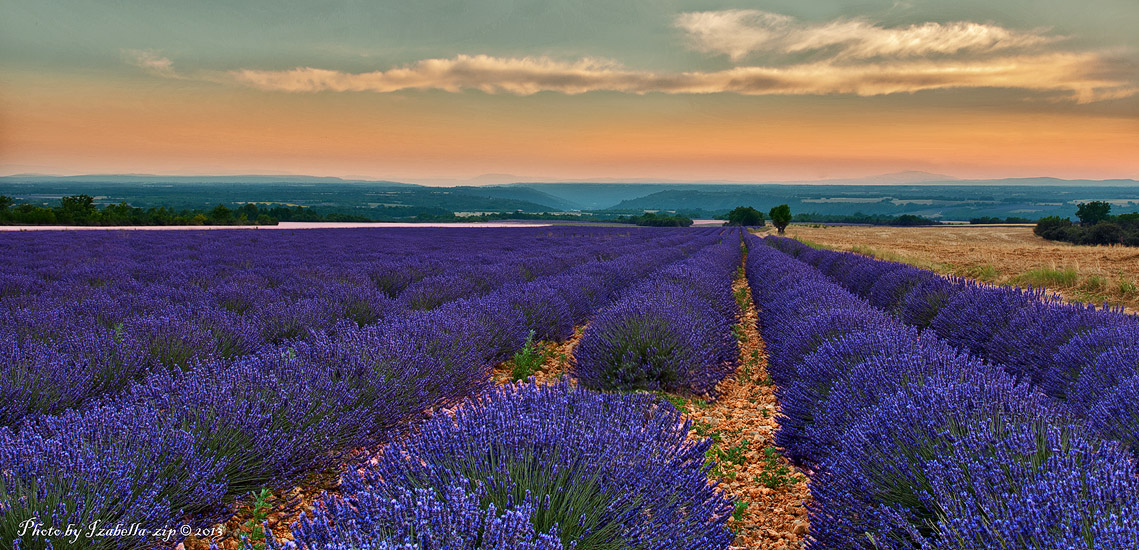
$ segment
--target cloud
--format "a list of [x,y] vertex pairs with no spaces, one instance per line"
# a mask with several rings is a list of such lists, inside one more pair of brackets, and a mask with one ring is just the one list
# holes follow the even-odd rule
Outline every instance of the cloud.
[[864,59],[878,57],[900,58],[965,53],[988,53],[1041,46],[1058,41],[1063,37],[1047,36],[1041,31],[1017,31],[994,25],[970,22],[936,23],[932,22],[900,28],[885,28],[861,19],[841,19],[820,23],[806,23],[792,17],[758,10],[726,10],[682,13],[675,20],[676,26],[684,31],[692,48],[705,53],[724,54],[737,61],[755,52],[771,52],[787,54],[822,51],[834,59]]
[[613,60],[593,58],[566,61],[548,57],[503,57],[468,55],[421,60],[402,66],[367,72],[350,72],[314,67],[274,70],[247,68],[228,71],[177,72],[171,60],[152,51],[134,50],[124,52],[132,64],[160,77],[207,81],[271,91],[299,93],[338,92],[388,93],[409,90],[477,91],[526,95],[544,92],[575,94],[603,91],[625,93],[784,95],[848,94],[870,96],[948,89],[985,88],[1019,89],[1083,103],[1132,96],[1138,92],[1134,70],[1117,51],[1060,51],[1048,46],[1059,39],[1037,31],[1025,32],[980,23],[932,23],[887,29],[855,18],[808,24],[788,16],[755,10],[731,10],[682,14],[675,23],[687,32],[693,48],[738,59],[760,50],[788,54],[813,53],[782,64],[744,65],[717,71],[659,72],[628,68]]
[[597,90],[621,88],[631,90],[642,74],[621,69],[614,61],[589,58],[573,62],[563,62],[544,57],[503,58],[480,55],[460,55],[450,59],[427,59],[405,67],[365,73],[350,73],[308,67],[282,71],[271,71],[244,69],[230,72],[230,76],[238,83],[261,89],[297,92],[348,91],[390,92],[412,89],[437,89],[454,92],[473,88],[489,93],[506,92],[521,95],[528,95],[543,91],[556,91],[573,94]]
[[151,74],[168,78],[183,78],[174,70],[172,60],[166,57],[161,56],[157,52],[150,50],[124,50],[123,54],[127,59],[128,63],[141,68]]
[[542,92],[573,94],[602,91],[642,94],[650,93],[687,94],[733,93],[749,95],[805,95],[850,94],[870,96],[954,88],[1009,88],[1062,93],[1080,102],[1130,96],[1137,91],[1126,81],[1113,75],[1119,72],[1097,53],[1057,53],[999,57],[982,60],[938,61],[923,59],[840,65],[828,61],[776,67],[744,66],[721,71],[660,73],[627,69],[612,61],[592,59],[564,62],[545,57],[506,58],[462,55],[447,59],[431,59],[384,71],[353,73],[307,67],[281,71],[244,69],[228,73],[233,82],[263,90],[290,92],[387,92],[434,89],[456,92],[465,90],[526,95]]

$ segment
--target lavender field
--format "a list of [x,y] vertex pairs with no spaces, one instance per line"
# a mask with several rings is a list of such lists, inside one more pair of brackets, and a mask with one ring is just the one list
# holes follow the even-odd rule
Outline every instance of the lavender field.
[[[812,548],[1132,548],[1139,545],[1139,406],[1139,321],[1120,312],[1063,304],[1043,291],[986,287],[905,266],[722,228],[556,227],[5,233],[0,241],[0,548],[186,548],[417,549],[774,548],[791,543]],[[312,501],[295,520],[272,526],[257,515],[242,533],[217,533],[261,495],[303,484],[320,472],[336,472],[336,487]],[[760,488],[804,504],[810,527],[785,538],[761,534],[774,512],[758,508]],[[568,344],[567,368],[554,376],[503,378],[498,374],[540,348]],[[729,422],[773,429],[747,439],[706,423],[729,402]],[[755,415],[762,390],[779,399],[775,418]],[[809,495],[796,493],[781,471],[809,477]],[[748,343],[743,324],[758,328],[760,341]],[[739,478],[728,467],[766,468]],[[737,385],[753,396],[735,402]]]

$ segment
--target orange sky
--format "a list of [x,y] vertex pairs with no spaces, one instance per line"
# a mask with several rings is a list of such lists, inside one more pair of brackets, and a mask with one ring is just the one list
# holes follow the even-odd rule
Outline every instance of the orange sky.
[[[1000,37],[991,43],[959,45],[962,55],[942,44],[976,35],[957,31],[958,23],[920,23],[890,27],[864,17],[829,16],[817,21],[745,10],[662,15],[690,34],[688,44],[673,34],[661,39],[677,45],[677,59],[709,57],[692,68],[653,72],[612,61],[562,61],[562,57],[454,56],[387,64],[356,56],[353,69],[298,69],[287,59],[259,69],[243,58],[213,67],[207,62],[180,63],[176,54],[118,47],[112,61],[43,64],[0,56],[0,173],[285,173],[394,179],[471,178],[490,172],[545,179],[638,178],[761,181],[853,177],[905,170],[922,170],[972,178],[1047,176],[1094,179],[1139,177],[1139,107],[1134,84],[1117,71],[1128,66],[1107,50],[1066,45],[1072,40],[1053,31],[1022,30],[1013,22],[982,28]],[[823,52],[831,58],[788,53],[782,65],[747,57],[758,48],[796,50],[826,23],[850,35]],[[889,49],[897,33],[935,34],[937,40],[912,52]],[[1075,65],[1032,81],[1032,63],[1047,67],[1050,59],[1070,59]],[[446,44],[438,49],[457,52],[473,46]],[[724,28],[741,34],[725,44]]]

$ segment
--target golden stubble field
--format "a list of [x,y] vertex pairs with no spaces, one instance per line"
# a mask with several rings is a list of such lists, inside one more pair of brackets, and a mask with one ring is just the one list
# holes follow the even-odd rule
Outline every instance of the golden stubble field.
[[852,251],[888,260],[904,262],[941,273],[968,277],[995,284],[1043,286],[1062,295],[1065,299],[1098,304],[1105,302],[1124,306],[1131,311],[1139,311],[1139,248],[1116,246],[1078,246],[1045,240],[1033,234],[1032,225],[998,226],[972,225],[924,227],[880,227],[791,225],[785,234],[812,244],[843,251]]

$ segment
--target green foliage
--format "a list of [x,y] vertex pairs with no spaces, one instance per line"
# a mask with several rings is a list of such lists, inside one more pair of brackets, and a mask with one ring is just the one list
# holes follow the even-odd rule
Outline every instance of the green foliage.
[[960,275],[978,280],[984,282],[994,283],[1000,278],[1000,271],[993,266],[988,264],[980,264],[982,265],[971,266],[962,270]]
[[1045,268],[1039,268],[1030,270],[1012,279],[1010,282],[1020,286],[1031,286],[1035,288],[1069,288],[1075,285],[1078,279],[1078,274],[1076,270],[1072,268],[1068,268],[1060,270]]
[[898,226],[925,226],[936,225],[939,223],[934,220],[915,215],[907,214],[897,216],[887,225]]
[[99,214],[94,204],[94,198],[85,194],[70,196],[65,196],[60,199],[60,206],[56,211],[56,217],[62,223],[68,223],[85,225]]
[[686,410],[687,400],[680,396],[661,391],[659,391],[655,394],[660,398],[671,403],[674,407],[682,412]]
[[243,533],[241,536],[242,542],[249,548],[256,550],[264,550],[266,543],[266,536],[264,530],[263,523],[267,519],[271,506],[268,501],[271,496],[271,492],[267,488],[263,488],[260,492],[255,494],[252,509],[252,515],[250,519],[243,523],[242,527],[248,532],[248,535]]
[[[745,360],[740,369],[739,380],[742,383],[746,383],[750,381],[754,369],[757,369],[759,365],[759,354],[758,350],[752,350],[750,357]],[[770,381],[769,376],[766,380]]]
[[700,421],[693,424],[693,430],[698,436],[711,438],[715,443],[719,443],[722,439],[721,434],[713,429],[713,425],[706,422]]
[[[1035,234],[1046,239],[1067,242],[1080,245],[1104,245],[1121,244],[1127,246],[1139,246],[1139,212],[1114,216],[1106,215],[1100,218],[1103,208],[1089,213],[1085,207],[1084,216],[1081,217],[1082,225],[1074,225],[1067,218],[1052,217],[1042,218],[1033,230]],[[1098,219],[1093,224],[1085,220]]]
[[1033,220],[1026,218],[1011,216],[1004,218],[985,216],[970,218],[969,223],[974,225],[983,224],[1025,224],[1032,223]]
[[667,227],[690,227],[694,222],[689,218],[679,214],[671,216],[648,212],[638,216],[620,216],[614,220],[618,223],[623,223],[632,224],[640,226]]
[[725,225],[732,226],[761,226],[765,225],[765,218],[763,213],[756,209],[750,206],[739,206],[729,212],[727,216],[727,221]]
[[1087,203],[1079,203],[1077,206],[1077,216],[1083,225],[1094,225],[1104,221],[1108,220],[1110,216],[1111,204],[1104,201],[1092,201]]
[[742,287],[732,293],[741,311],[746,311],[750,300],[750,296],[747,287]]
[[722,445],[722,437],[718,434],[714,434],[713,443],[706,452],[706,460],[712,464],[711,473],[717,477],[730,477],[734,478],[734,471],[730,474],[723,469],[723,465],[742,465],[746,459],[745,454],[746,454],[749,442],[746,438],[742,439],[737,443],[726,447]]
[[792,470],[780,461],[780,455],[774,447],[768,447],[764,449],[761,464],[762,469],[759,475],[755,476],[754,481],[769,488],[777,488],[789,485],[793,480]]
[[769,211],[769,215],[772,221],[772,223],[777,229],[780,234],[783,234],[787,226],[792,220],[792,216],[790,208],[788,204],[783,204],[774,207]]
[[738,522],[743,520],[743,516],[749,506],[748,502],[744,500],[739,500],[734,502],[734,508],[732,514],[732,519]]
[[71,225],[122,226],[209,225],[275,225],[280,221],[372,221],[367,218],[337,214],[322,215],[309,208],[267,205],[260,206],[247,202],[234,210],[220,203],[209,211],[195,210],[176,211],[163,207],[145,209],[132,206],[124,202],[106,205],[101,208],[94,203],[94,198],[87,194],[61,197],[59,207],[46,207],[28,203],[16,204],[12,197],[0,196],[0,222],[11,224],[32,225],[58,224]]
[[1035,234],[1046,239],[1053,240],[1069,240],[1067,236],[1071,227],[1073,227],[1072,223],[1068,218],[1064,218],[1057,216],[1050,216],[1039,219],[1034,229]]
[[511,375],[513,380],[517,381],[526,379],[538,372],[541,366],[550,355],[550,351],[546,347],[534,341],[534,331],[531,330],[522,349],[514,354],[512,361]]
[[1101,276],[1091,276],[1081,286],[1082,290],[1090,292],[1104,292],[1107,288],[1107,280]]

